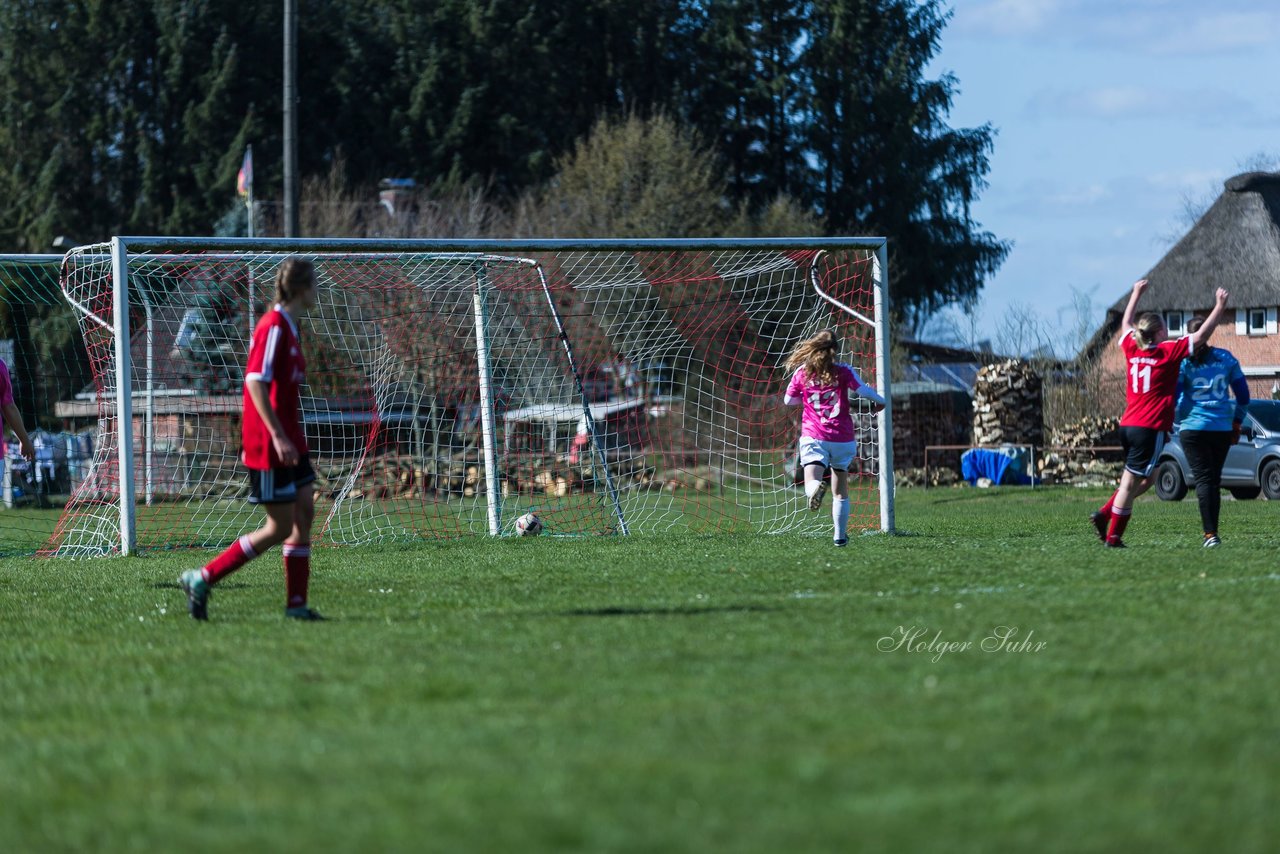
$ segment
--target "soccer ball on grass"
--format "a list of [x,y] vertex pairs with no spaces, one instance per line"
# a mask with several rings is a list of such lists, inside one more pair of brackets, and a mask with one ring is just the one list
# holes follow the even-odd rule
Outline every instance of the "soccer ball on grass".
[[543,523],[536,514],[530,512],[522,515],[515,521],[515,529],[519,536],[526,537],[538,536],[543,531]]

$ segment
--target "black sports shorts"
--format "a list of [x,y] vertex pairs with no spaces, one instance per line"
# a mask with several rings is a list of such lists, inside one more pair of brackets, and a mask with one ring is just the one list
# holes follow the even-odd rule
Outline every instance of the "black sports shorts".
[[314,482],[316,475],[307,455],[303,455],[298,465],[282,467],[268,470],[249,470],[250,488],[249,503],[256,504],[290,503],[297,500],[298,488]]

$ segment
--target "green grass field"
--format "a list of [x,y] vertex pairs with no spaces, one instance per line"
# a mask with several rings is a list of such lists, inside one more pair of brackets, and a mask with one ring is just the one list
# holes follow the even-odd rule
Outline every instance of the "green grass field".
[[[1098,490],[955,490],[901,493],[898,537],[866,536],[837,551],[824,539],[740,536],[462,541],[407,547],[317,552],[312,603],[334,619],[322,624],[285,623],[279,553],[251,565],[214,592],[209,624],[194,624],[172,579],[201,553],[71,562],[10,558],[0,561],[0,851],[166,850],[285,851],[1273,851],[1280,836],[1280,668],[1275,651],[1280,610],[1279,507],[1265,502],[1227,502],[1220,550],[1200,550],[1194,502],[1139,501],[1125,551],[1102,549],[1084,518],[1103,496]],[[1004,627],[1017,627],[1003,650],[992,640]],[[897,643],[916,629],[915,649]]]

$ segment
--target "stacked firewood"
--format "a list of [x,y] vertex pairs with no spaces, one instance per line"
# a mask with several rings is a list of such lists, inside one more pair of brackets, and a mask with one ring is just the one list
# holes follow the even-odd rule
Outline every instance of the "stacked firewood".
[[975,445],[1000,445],[1005,443],[1042,445],[1044,436],[1042,382],[1040,377],[1029,364],[1022,360],[1011,359],[987,365],[979,370],[975,384],[974,395],[973,440]]
[[1094,459],[1080,459],[1069,453],[1051,452],[1037,460],[1038,476],[1046,483],[1068,484],[1082,486],[1116,484],[1124,467],[1123,462]]
[[1052,432],[1051,445],[1055,447],[1072,448],[1083,448],[1119,445],[1119,419],[1115,417],[1104,417],[1092,415],[1087,415],[1078,420],[1065,424]]
[[1119,452],[1097,450],[1103,447],[1116,447],[1119,443],[1118,418],[1088,415],[1055,429],[1052,434],[1051,445],[1056,449],[1046,453],[1037,463],[1039,476],[1047,482],[1080,485],[1108,485],[1116,482],[1123,468]]
[[952,486],[962,482],[959,474],[954,468],[947,466],[932,466],[927,470],[922,467],[909,468],[896,470],[894,475],[895,486],[900,488]]
[[[363,462],[357,485],[348,497],[381,500],[429,495],[437,497],[473,497],[487,492],[484,466],[471,454],[431,461],[427,466],[409,456],[387,454]],[[500,487],[504,496],[533,494],[559,497],[593,491],[604,486],[596,481],[598,468],[589,463],[573,463],[552,455],[532,455],[509,461],[500,472]],[[658,488],[666,485],[645,462],[642,456],[632,461],[614,461],[612,471],[615,489]],[[321,473],[334,498],[352,471],[353,464],[326,467]]]

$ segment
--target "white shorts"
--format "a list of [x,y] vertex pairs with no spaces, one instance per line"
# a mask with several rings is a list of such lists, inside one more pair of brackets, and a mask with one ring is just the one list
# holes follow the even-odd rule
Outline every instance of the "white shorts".
[[848,442],[835,442],[819,440],[802,436],[799,442],[799,457],[802,466],[819,464],[837,471],[847,472],[856,456],[858,443],[854,441]]

